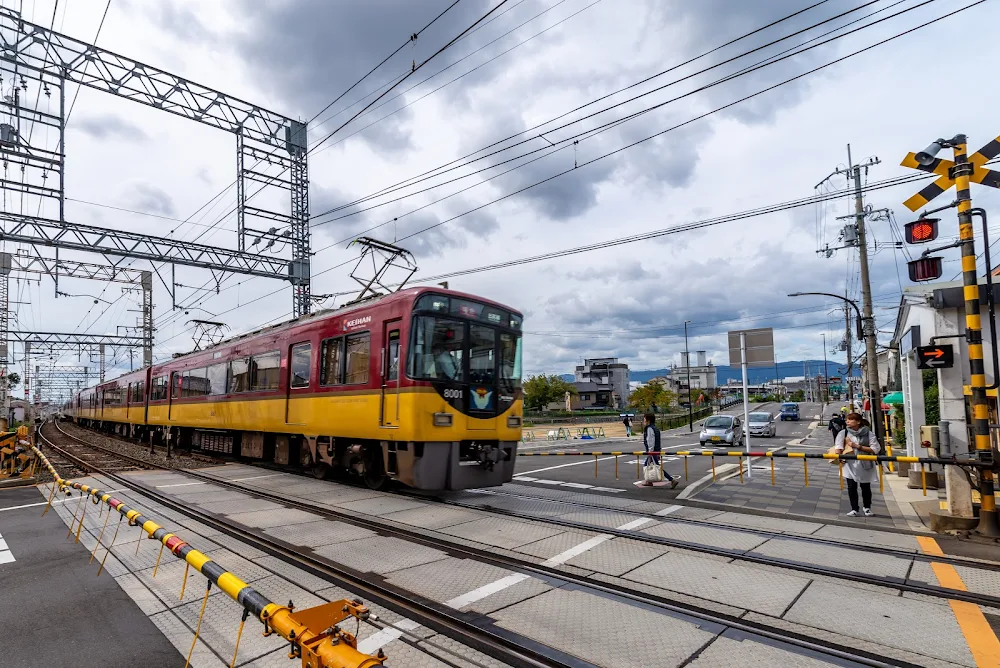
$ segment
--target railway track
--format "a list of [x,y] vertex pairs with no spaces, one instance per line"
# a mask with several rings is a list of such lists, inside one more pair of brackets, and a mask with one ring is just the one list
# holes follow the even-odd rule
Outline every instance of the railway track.
[[[430,536],[349,513],[315,505],[192,471],[182,471],[188,477],[265,499],[416,544],[445,551],[450,555],[538,577],[554,587],[568,587],[646,609],[655,608],[665,614],[696,620],[700,623],[719,626],[759,642],[807,655],[822,655],[839,665],[860,666],[905,666],[918,665],[895,659],[890,659],[843,644],[819,639],[690,604],[612,584],[598,578],[571,574],[564,570]],[[506,631],[498,633],[488,619],[442,608],[440,604],[398,589],[385,582],[374,584],[360,573],[291,548],[286,544],[183,503],[148,486],[110,472],[96,471],[122,487],[126,487],[151,500],[348,589],[366,599],[377,603],[512,666],[562,666],[580,668],[592,665],[575,657]]]
[[97,471],[110,473],[163,468],[155,464],[137,457],[114,451],[96,444],[86,442],[62,431],[53,423],[45,423],[38,434],[50,447],[55,455],[49,460],[64,478],[78,477],[81,472]]

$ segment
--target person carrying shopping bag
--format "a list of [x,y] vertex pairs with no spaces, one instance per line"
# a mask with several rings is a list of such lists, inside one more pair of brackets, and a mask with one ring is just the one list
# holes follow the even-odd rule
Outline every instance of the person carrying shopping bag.
[[[878,482],[878,461],[853,460],[845,462],[844,469],[851,509],[846,516],[855,517],[862,513],[868,518],[874,515],[871,509],[872,499],[871,485]],[[882,449],[875,436],[868,427],[863,424],[863,419],[860,414],[852,412],[846,416],[846,428],[838,433],[833,451],[837,454],[860,454],[877,455]],[[862,504],[859,509],[858,487],[860,487]]]
[[671,489],[675,488],[679,482],[660,467],[661,435],[655,424],[655,415],[651,413],[645,413],[643,420],[643,439],[644,449],[647,454],[644,464],[644,479],[643,486],[652,486],[654,482],[661,481],[664,474],[670,484]]

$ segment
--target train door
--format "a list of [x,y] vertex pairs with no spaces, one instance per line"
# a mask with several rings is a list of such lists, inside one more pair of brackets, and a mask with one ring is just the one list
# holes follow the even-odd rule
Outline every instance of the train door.
[[[178,397],[180,396],[179,387],[182,376],[178,373],[170,373],[168,377],[169,381],[167,389],[168,395],[167,397],[168,401],[168,420],[173,420],[174,416],[172,415],[173,405],[173,400],[175,395],[175,391]],[[177,384],[176,391],[175,388],[175,384]]]
[[401,343],[400,320],[384,323],[383,338],[383,345],[381,353],[381,391],[380,426],[390,428],[398,428],[400,413],[399,398]]
[[124,401],[125,411],[125,419],[127,423],[133,416],[133,412],[135,408],[133,404],[133,383],[127,383],[125,389]]
[[286,391],[286,423],[290,425],[306,425],[309,418],[309,394],[312,380],[313,366],[312,345],[310,341],[291,344],[288,349],[287,375],[285,379]]

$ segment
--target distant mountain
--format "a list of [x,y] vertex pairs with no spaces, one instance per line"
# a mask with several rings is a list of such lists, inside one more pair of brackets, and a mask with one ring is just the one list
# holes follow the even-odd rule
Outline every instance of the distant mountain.
[[[824,374],[824,362],[820,360],[797,361],[778,362],[777,372],[781,378],[794,377],[802,377],[808,371],[808,376],[812,377]],[[769,381],[776,379],[775,366],[763,368],[748,368],[748,381],[753,384]],[[727,365],[718,365],[717,370],[717,382],[721,385],[726,384],[728,380],[742,380],[742,374],[741,367],[731,367]],[[670,369],[656,369],[652,370],[630,370],[630,377],[631,381],[645,382],[655,377],[668,375]],[[830,376],[842,376],[846,371],[846,366],[842,363],[838,364],[830,362],[827,366]],[[852,370],[852,376],[861,376],[861,370],[856,365]],[[572,374],[567,378],[572,381]]]

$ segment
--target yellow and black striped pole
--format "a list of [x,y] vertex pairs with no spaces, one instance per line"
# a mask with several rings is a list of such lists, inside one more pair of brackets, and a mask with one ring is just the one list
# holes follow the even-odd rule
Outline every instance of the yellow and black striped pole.
[[[989,411],[987,402],[980,308],[980,298],[975,249],[970,188],[973,166],[968,159],[965,135],[957,135],[952,144],[955,165],[953,171],[957,193],[957,205],[961,246],[964,293],[966,316],[966,334],[970,364],[970,379],[975,456],[985,464],[991,464],[993,460],[992,446],[989,428]],[[984,466],[980,471],[979,489],[981,497],[980,517],[977,532],[989,536],[1000,536],[1000,531],[995,504],[993,470]]]

